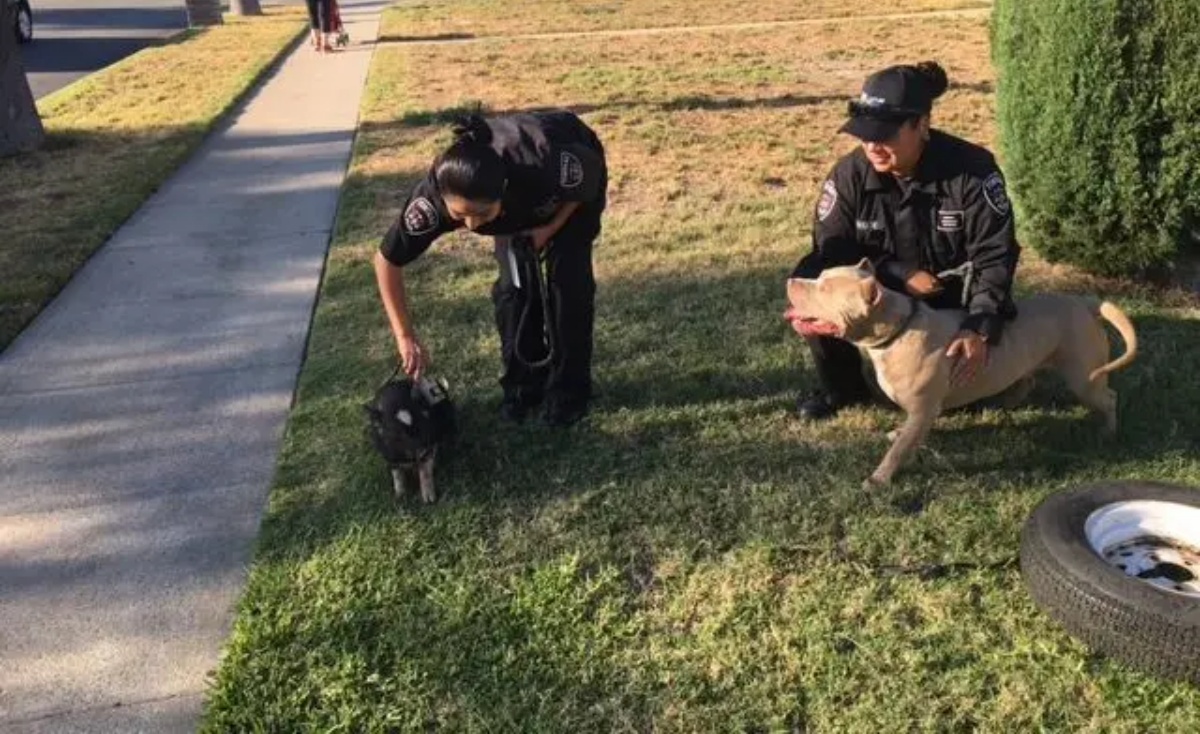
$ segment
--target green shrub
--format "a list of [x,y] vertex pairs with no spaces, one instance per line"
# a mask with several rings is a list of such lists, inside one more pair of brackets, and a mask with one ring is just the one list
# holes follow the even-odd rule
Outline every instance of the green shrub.
[[1200,0],[996,0],[993,16],[991,49],[998,74],[997,107],[1005,169],[1017,207],[1021,240],[1052,261],[1066,261],[1103,274],[1138,274],[1162,269],[1183,254],[1200,252],[1200,70]]

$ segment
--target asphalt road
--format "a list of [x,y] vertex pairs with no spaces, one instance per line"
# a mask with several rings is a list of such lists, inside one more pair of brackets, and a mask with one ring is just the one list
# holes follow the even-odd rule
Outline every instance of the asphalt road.
[[34,42],[22,47],[22,55],[34,97],[41,97],[99,69],[103,68],[187,26],[183,0],[31,0],[34,17]]

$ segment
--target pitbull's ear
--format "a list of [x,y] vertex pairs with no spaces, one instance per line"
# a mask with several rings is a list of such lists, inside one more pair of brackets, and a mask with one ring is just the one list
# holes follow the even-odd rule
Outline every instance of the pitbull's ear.
[[882,293],[878,281],[872,276],[861,279],[859,282],[859,288],[865,303],[872,307],[878,304],[882,298]]
[[875,270],[872,263],[869,259],[864,257],[857,265],[857,269],[865,271],[874,274]]

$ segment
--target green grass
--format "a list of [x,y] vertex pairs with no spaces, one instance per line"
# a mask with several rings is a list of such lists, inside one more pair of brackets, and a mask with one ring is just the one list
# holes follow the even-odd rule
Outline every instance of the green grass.
[[[726,732],[1036,731],[1189,732],[1200,729],[1200,692],[1124,669],[1091,655],[1033,607],[1015,565],[1020,527],[1037,501],[1053,492],[1104,476],[1199,482],[1200,391],[1186,366],[1200,363],[1200,311],[1193,297],[1092,280],[1030,261],[1022,282],[1066,288],[1110,287],[1138,320],[1144,356],[1115,380],[1125,408],[1121,441],[1104,443],[1098,427],[1050,381],[1023,410],[946,416],[916,463],[886,492],[861,489],[897,416],[879,408],[851,410],[828,425],[804,426],[788,417],[795,395],[815,385],[806,350],[781,320],[784,277],[807,245],[813,198],[821,177],[848,143],[834,135],[845,101],[868,71],[894,59],[944,58],[958,87],[939,105],[938,124],[987,143],[993,134],[985,26],[976,18],[915,27],[796,29],[742,36],[732,46],[722,34],[377,50],[362,113],[362,123],[299,390],[249,585],[206,712],[207,731]],[[494,267],[486,240],[448,237],[410,269],[414,312],[438,373],[451,381],[462,412],[463,439],[437,472],[444,500],[432,507],[392,507],[387,471],[367,446],[360,405],[390,370],[395,351],[381,313],[368,260],[405,193],[446,138],[446,112],[477,100],[498,111],[565,103],[579,110],[605,141],[613,174],[605,233],[596,251],[598,298],[595,411],[586,423],[568,432],[498,423],[497,348],[487,295]],[[753,85],[737,85],[739,67],[766,70]]]
[[0,351],[61,289],[73,274],[200,144],[210,129],[242,96],[305,28],[295,10],[271,9],[261,18],[229,18],[224,26],[184,34],[160,46],[149,48],[39,101],[38,107],[48,135],[44,147],[36,152],[0,161],[0,209],[4,214],[4,229],[0,244]]

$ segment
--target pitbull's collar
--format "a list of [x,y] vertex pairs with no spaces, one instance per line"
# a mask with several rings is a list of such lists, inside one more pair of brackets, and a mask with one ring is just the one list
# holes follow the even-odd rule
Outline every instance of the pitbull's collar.
[[858,342],[859,346],[869,349],[882,349],[887,347],[908,329],[918,310],[918,304],[915,298],[906,298],[909,305],[909,311],[892,332],[875,343],[870,343]]

